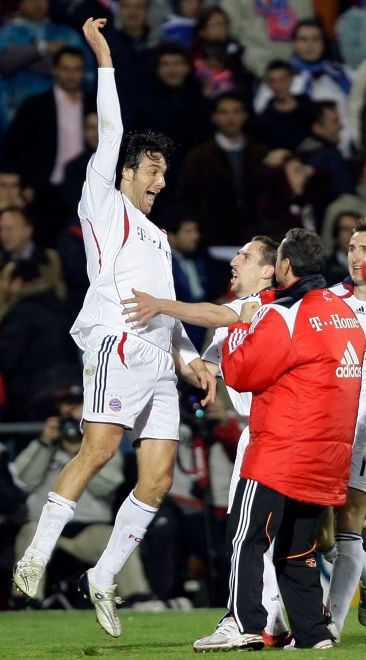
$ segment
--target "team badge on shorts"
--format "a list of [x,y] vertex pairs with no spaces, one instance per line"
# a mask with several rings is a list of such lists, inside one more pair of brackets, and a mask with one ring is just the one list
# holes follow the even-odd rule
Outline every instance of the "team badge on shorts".
[[317,563],[315,559],[315,558],[311,557],[313,558],[307,558],[305,564],[310,568],[315,568],[317,567]]
[[121,410],[122,406],[122,402],[117,398],[111,398],[108,405],[113,412],[118,412]]

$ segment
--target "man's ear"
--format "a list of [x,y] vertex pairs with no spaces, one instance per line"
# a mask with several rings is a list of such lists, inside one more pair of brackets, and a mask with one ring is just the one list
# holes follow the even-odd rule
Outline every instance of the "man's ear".
[[272,265],[268,264],[267,266],[266,264],[263,274],[263,278],[266,279],[272,280],[274,276],[275,271],[275,267]]
[[124,167],[122,170],[122,179],[126,181],[132,181],[133,177],[134,171],[132,168]]

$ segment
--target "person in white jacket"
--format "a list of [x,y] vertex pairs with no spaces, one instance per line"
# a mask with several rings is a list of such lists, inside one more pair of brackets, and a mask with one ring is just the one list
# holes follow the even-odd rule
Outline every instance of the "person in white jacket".
[[133,429],[138,467],[137,485],[120,507],[109,542],[98,563],[80,578],[79,588],[95,607],[98,622],[108,634],[118,638],[122,630],[115,606],[115,578],[143,538],[163,499],[171,487],[178,437],[179,412],[173,349],[179,353],[178,360],[188,366],[191,380],[208,392],[202,404],[214,400],[215,381],[203,364],[180,324],[166,317],[160,317],[140,328],[127,324],[121,314],[122,300],[134,287],[145,288],[152,294],[175,298],[171,264],[171,254],[166,235],[147,218],[158,194],[165,186],[165,175],[172,144],[164,135],[148,132],[126,136],[122,144],[123,163],[119,190],[114,187],[123,129],[109,46],[101,32],[107,20],[89,18],[83,26],[84,34],[99,63],[97,100],[99,144],[88,165],[79,210],[87,259],[87,268],[90,284],[82,309],[71,330],[77,344],[84,352],[84,379],[83,440],[79,453],[61,472],[45,505],[34,537],[14,572],[14,584],[29,597],[35,597],[40,579],[65,524],[73,518],[76,503],[92,478],[117,452],[124,429]]

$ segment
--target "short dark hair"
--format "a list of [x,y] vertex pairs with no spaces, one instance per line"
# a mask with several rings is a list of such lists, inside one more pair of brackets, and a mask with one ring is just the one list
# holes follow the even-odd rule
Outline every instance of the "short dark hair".
[[227,100],[231,100],[236,101],[241,104],[246,112],[249,112],[249,105],[247,100],[240,92],[236,91],[226,91],[219,94],[212,99],[212,103],[211,105],[213,113],[217,111],[219,104],[223,101]]
[[293,32],[293,40],[296,40],[299,30],[304,27],[310,27],[317,28],[321,33],[323,40],[325,46],[326,42],[326,35],[324,27],[320,19],[310,17],[302,19],[297,22]]
[[313,101],[309,104],[308,111],[308,116],[310,121],[310,125],[322,121],[324,114],[326,110],[333,110],[337,108],[337,105],[335,101],[330,99],[326,99],[328,100]]
[[361,220],[360,213],[357,212],[353,210],[346,210],[339,211],[335,217],[333,224],[332,233],[334,240],[338,237],[340,229],[340,225],[341,221],[345,216],[354,218],[357,222],[357,223]]
[[299,277],[309,275],[320,274],[323,270],[325,259],[324,249],[319,235],[314,232],[309,231],[302,228],[293,228],[286,233],[285,238],[281,246],[281,255],[282,259],[288,258],[294,275]]
[[33,226],[33,223],[22,207],[14,205],[13,205],[2,208],[0,211],[0,219],[4,213],[15,213],[23,218],[25,226],[26,225]]
[[361,218],[359,217],[358,221],[355,227],[352,232],[352,235],[358,232],[366,232],[366,219],[365,217]]
[[290,75],[294,75],[294,70],[292,65],[287,61],[279,59],[274,59],[276,60],[272,60],[267,64],[266,69],[266,74],[267,74],[273,71],[282,69],[287,71]]
[[168,167],[174,150],[174,143],[170,138],[163,134],[148,130],[145,132],[130,132],[123,137],[120,154],[120,168],[130,168],[137,171],[142,159],[145,155],[154,160],[156,159],[156,154],[163,156]]
[[263,235],[258,235],[251,238],[251,242],[257,241],[263,244],[260,249],[262,254],[262,262],[258,265],[270,265],[275,266],[277,257],[277,252],[279,244],[278,242],[267,236]]
[[153,67],[156,71],[162,57],[166,55],[180,56],[184,59],[186,63],[190,65],[191,63],[188,51],[181,43],[174,41],[164,41],[159,43],[153,51]]
[[38,265],[34,261],[23,259],[19,259],[21,260],[16,261],[14,267],[9,274],[10,281],[13,281],[18,278],[22,279],[25,282],[29,282],[37,279],[40,277],[40,273]]
[[64,55],[68,55],[80,58],[84,63],[84,56],[83,51],[79,48],[72,46],[64,46],[64,47],[57,51],[54,56],[52,61],[54,67],[58,66],[60,60]]

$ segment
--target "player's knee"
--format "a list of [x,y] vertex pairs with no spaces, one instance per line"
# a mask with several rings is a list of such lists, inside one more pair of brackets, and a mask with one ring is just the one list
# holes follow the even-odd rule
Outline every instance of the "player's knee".
[[364,517],[364,512],[360,510],[356,503],[351,503],[339,511],[337,519],[337,532],[342,533],[361,533]]
[[96,473],[107,464],[116,453],[117,449],[113,446],[107,444],[104,446],[95,446],[89,447],[80,452],[80,458],[82,461],[84,466],[89,466],[89,470],[92,474]]
[[139,490],[148,493],[149,499],[154,502],[154,506],[159,507],[166,496],[169,492],[172,485],[172,477],[170,474],[158,475],[150,475],[149,479],[138,483]]
[[325,525],[321,525],[318,530],[317,535],[317,547],[320,552],[327,550],[332,546],[333,546],[335,541],[334,536],[334,530]]

